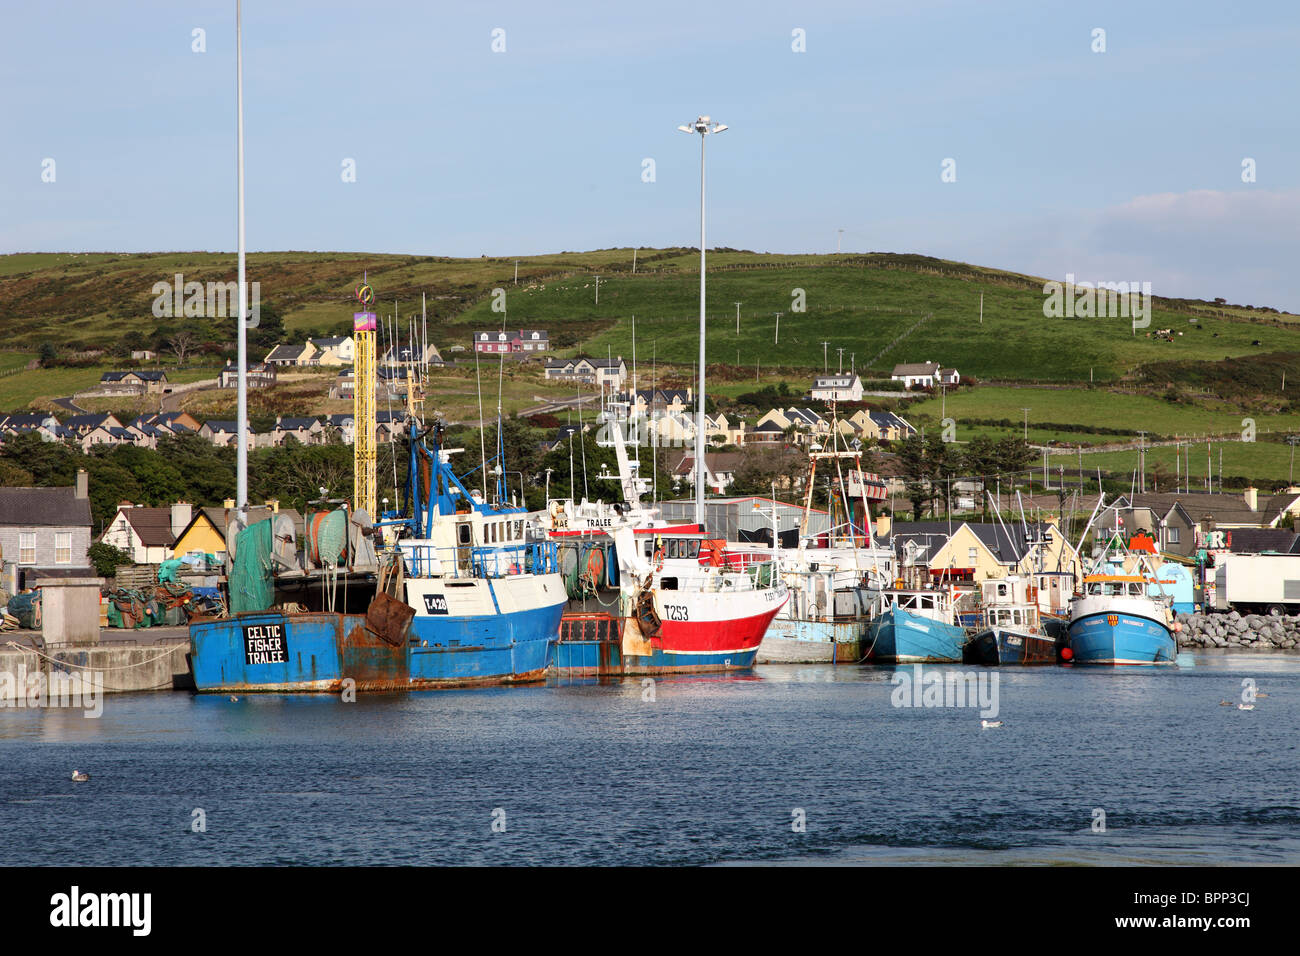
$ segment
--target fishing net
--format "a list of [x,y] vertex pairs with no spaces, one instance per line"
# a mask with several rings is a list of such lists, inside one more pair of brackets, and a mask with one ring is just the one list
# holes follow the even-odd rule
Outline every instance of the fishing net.
[[270,520],[264,520],[253,524],[239,532],[236,538],[236,551],[229,579],[230,610],[232,614],[248,611],[261,611],[270,608],[274,602],[274,582],[271,557],[273,547],[272,524]]

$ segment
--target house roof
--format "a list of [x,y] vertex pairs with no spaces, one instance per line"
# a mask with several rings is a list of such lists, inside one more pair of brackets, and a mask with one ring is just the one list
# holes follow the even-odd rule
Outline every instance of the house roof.
[[[226,520],[226,508],[206,506],[195,510],[190,522],[175,538],[173,543],[180,540],[201,520],[206,520],[225,542]],[[269,518],[273,513],[271,508],[264,505],[248,507],[248,521],[250,525]],[[286,515],[293,519],[296,533],[300,539],[304,534],[304,518],[296,509],[280,508],[278,513]]]
[[41,488],[0,488],[0,525],[15,526],[34,526],[91,527],[91,516],[89,500],[75,497],[75,488],[68,486]]
[[868,410],[868,417],[881,429],[895,428],[910,432],[916,431],[908,422],[892,412],[875,410]]
[[121,370],[102,373],[101,382],[111,382],[120,381],[129,376],[133,375],[145,381],[165,381],[166,373],[161,370]]
[[351,336],[334,336],[336,337],[318,338],[309,339],[309,343],[319,348],[336,348],[341,346],[347,342],[351,341]]
[[1296,553],[1300,548],[1300,536],[1290,530],[1270,528],[1237,528],[1226,532],[1228,546],[1233,553],[1259,553],[1263,552]]
[[218,420],[207,420],[202,424],[211,432],[222,432],[233,433],[237,431],[238,425],[236,421]]
[[58,419],[48,413],[36,413],[34,414],[18,414],[6,416],[1,424],[5,428],[33,428],[40,427],[48,421],[58,425]]
[[301,430],[309,430],[314,426],[318,424],[318,420],[313,417],[281,417],[276,422],[275,429],[280,431]]
[[87,414],[70,416],[62,423],[67,429],[93,429],[105,424],[111,420],[117,420],[110,414]]
[[858,379],[857,374],[839,374],[814,378],[814,388],[851,387]]
[[171,511],[169,507],[136,507],[124,506],[119,509],[118,517],[126,520],[146,547],[170,547],[174,540],[171,525]]
[[903,363],[895,366],[892,375],[897,376],[936,375],[940,370],[940,363],[928,362],[922,363]]
[[1107,512],[1119,507],[1122,511],[1130,504],[1138,508],[1146,508],[1164,518],[1177,504],[1193,523],[1198,523],[1208,515],[1217,522],[1258,526],[1267,523],[1268,519],[1263,511],[1251,511],[1239,494],[1204,493],[1192,492],[1188,493],[1136,493],[1132,495],[1122,495],[1103,509]]
[[[738,452],[723,452],[713,453],[705,452],[705,462],[709,471],[715,474],[735,471],[738,466],[744,461],[744,453]],[[674,474],[683,475],[691,474],[694,470],[695,464],[695,455],[685,455],[679,463]]]
[[301,345],[281,344],[276,346],[267,354],[266,359],[267,363],[274,360],[295,360],[302,356],[305,350],[309,345]]

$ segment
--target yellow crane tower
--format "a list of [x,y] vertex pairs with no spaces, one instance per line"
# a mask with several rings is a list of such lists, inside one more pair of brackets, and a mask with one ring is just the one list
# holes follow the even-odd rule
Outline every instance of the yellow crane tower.
[[355,348],[354,365],[354,482],[353,511],[364,510],[373,521],[376,517],[377,473],[375,393],[377,372],[375,348],[377,314],[368,310],[374,299],[374,292],[366,283],[356,289],[356,297],[364,311],[354,313],[353,322]]

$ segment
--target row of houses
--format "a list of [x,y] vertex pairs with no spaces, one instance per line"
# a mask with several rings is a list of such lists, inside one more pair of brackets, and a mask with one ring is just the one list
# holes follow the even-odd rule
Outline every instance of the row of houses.
[[620,355],[619,357],[602,359],[586,357],[546,360],[544,367],[544,375],[549,380],[580,382],[600,387],[620,388],[625,384],[628,376],[628,368]]
[[[954,368],[945,368],[935,362],[905,363],[896,365],[891,374],[891,380],[902,383],[905,389],[921,388],[950,387],[957,385],[961,379],[959,372]],[[863,384],[857,373],[829,374],[815,378],[808,397],[815,401],[861,401],[865,393]]]
[[[152,507],[124,501],[119,504],[115,514],[105,527],[101,540],[127,553],[135,564],[157,564],[173,558],[199,554],[210,554],[219,559],[223,559],[227,548],[225,535],[228,515],[234,509],[234,501],[228,501],[221,507],[196,507],[184,501],[167,506]],[[278,501],[269,501],[264,506],[250,506],[248,518],[250,524],[281,514],[292,517],[299,539],[303,534],[303,516],[294,509],[280,509]]]
[[110,413],[73,415],[62,421],[47,413],[19,414],[0,417],[0,437],[35,433],[47,441],[65,441],[78,445],[84,453],[99,445],[129,444],[141,447],[156,448],[159,439],[168,436],[198,431],[200,423],[186,412],[174,412],[140,416],[126,424]]
[[789,442],[800,445],[826,442],[835,429],[848,441],[855,439],[865,442],[872,439],[879,441],[892,441],[901,440],[916,432],[915,428],[898,415],[887,411],[860,409],[849,417],[837,419],[834,427],[831,421],[809,408],[790,407],[783,409],[772,409],[761,417],[748,435],[749,442],[773,444]]
[[[277,416],[274,426],[267,432],[247,432],[247,449],[283,446],[290,439],[300,444],[310,445],[327,444],[337,441],[347,444],[354,444],[356,435],[355,417],[349,413],[337,413],[320,418],[307,417]],[[218,447],[236,446],[238,441],[237,422],[230,420],[205,420],[198,429],[197,433]],[[376,412],[375,442],[380,443],[392,442],[404,430],[405,412],[385,410]]]
[[[302,344],[277,344],[265,357],[264,364],[276,367],[313,367],[351,365],[355,363],[356,347],[353,335],[316,338],[309,338]],[[424,365],[442,365],[443,360],[436,346],[431,344],[422,348],[408,344],[391,346],[378,354],[377,364],[382,367],[394,367],[413,362]]]
[[522,330],[478,331],[473,332],[474,351],[479,353],[502,354],[533,354],[550,350],[547,330]]
[[[77,445],[86,454],[95,446],[128,444],[139,447],[157,448],[159,440],[175,435],[198,434],[218,447],[233,446],[237,441],[237,422],[228,420],[198,420],[187,412],[172,412],[140,417],[125,424],[110,413],[71,416],[62,422],[48,414],[11,415],[0,418],[0,438],[36,432],[46,441],[64,441]],[[302,444],[325,444],[336,440],[351,445],[355,440],[355,420],[352,414],[340,413],[321,418],[278,416],[272,429],[261,433],[249,431],[247,448],[278,447],[292,439]],[[376,442],[391,442],[403,430],[404,412],[385,410],[376,412]]]

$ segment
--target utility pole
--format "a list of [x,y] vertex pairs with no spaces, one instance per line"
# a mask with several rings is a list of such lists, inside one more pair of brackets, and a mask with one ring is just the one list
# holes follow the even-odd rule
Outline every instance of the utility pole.
[[828,359],[827,354],[828,341],[824,340],[821,344],[823,345],[824,357],[824,374],[828,373]]
[[776,320],[774,338],[774,344],[779,344],[779,320],[783,312],[775,312]]
[[595,277],[595,304],[598,305],[599,299],[599,286],[600,278],[597,274]]
[[837,352],[839,353],[838,374],[842,374],[842,355],[845,348],[843,347],[837,347]]
[[632,274],[636,273],[637,250],[635,247],[633,251],[632,270]]
[[736,334],[738,335],[740,331],[740,306],[743,304],[740,302],[735,302],[736,310]]
[[1139,453],[1139,464],[1140,470],[1139,491],[1145,493],[1145,445],[1144,441],[1145,431],[1138,431],[1140,444]]
[[518,272],[519,262],[520,261],[516,260],[514,274],[514,285],[518,286],[517,285],[518,281]]
[[981,291],[980,297],[979,316],[979,324],[982,325],[983,299],[984,295]]
[[842,228],[837,229],[837,254],[841,253],[841,244],[843,232],[846,231]]
[[1028,413],[1032,408],[1022,407],[1022,411],[1024,412],[1024,441],[1027,442],[1027,419]]

